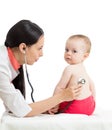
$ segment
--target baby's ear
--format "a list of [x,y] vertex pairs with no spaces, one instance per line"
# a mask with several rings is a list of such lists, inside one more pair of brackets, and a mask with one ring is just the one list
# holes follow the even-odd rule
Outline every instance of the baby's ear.
[[87,51],[84,55],[85,60],[89,55],[89,53]]

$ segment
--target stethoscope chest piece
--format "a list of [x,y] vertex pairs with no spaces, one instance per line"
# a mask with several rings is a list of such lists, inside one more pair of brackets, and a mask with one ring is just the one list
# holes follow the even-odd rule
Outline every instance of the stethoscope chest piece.
[[78,83],[79,84],[85,84],[86,82],[87,81],[83,78],[79,78]]

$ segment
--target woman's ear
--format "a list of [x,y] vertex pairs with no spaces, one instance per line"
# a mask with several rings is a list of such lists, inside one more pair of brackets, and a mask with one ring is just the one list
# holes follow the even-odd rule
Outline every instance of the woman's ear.
[[25,54],[26,52],[26,44],[25,43],[21,43],[19,46],[19,49],[21,53]]

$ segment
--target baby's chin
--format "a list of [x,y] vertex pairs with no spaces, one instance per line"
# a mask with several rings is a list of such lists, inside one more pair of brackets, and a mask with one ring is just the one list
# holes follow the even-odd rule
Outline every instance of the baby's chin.
[[66,59],[68,60],[65,61],[69,64],[72,64],[71,60]]

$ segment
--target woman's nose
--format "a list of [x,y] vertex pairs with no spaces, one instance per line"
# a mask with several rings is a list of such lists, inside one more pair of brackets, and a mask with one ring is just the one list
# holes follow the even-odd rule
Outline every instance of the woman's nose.
[[40,56],[43,56],[43,51],[41,51],[40,54]]

